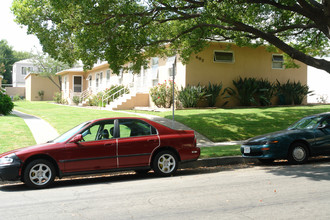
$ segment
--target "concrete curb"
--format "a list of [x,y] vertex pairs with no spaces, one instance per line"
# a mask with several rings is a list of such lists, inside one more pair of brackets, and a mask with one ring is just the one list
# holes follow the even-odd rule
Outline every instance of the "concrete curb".
[[228,157],[208,158],[203,159],[199,159],[196,161],[189,162],[180,164],[179,167],[180,169],[189,168],[209,167],[219,166],[224,165],[232,165],[243,164],[254,163],[258,161],[257,159],[244,158],[240,156],[228,156]]

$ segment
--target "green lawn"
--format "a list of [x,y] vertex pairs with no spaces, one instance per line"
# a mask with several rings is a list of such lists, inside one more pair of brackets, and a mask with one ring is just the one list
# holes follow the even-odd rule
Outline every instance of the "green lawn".
[[58,105],[46,102],[37,102],[19,101],[15,103],[15,110],[17,110],[29,114],[37,116],[45,120],[49,123],[61,134],[72,128],[77,125],[85,121],[99,118],[114,117],[136,116],[134,115],[129,115],[125,113],[112,112],[105,110],[94,109],[88,108],[81,108],[63,105]]
[[[302,117],[323,112],[330,112],[330,105],[317,105],[313,106],[283,107],[257,108],[227,109],[199,109],[177,110],[175,112],[175,120],[184,124],[202,134],[215,142],[235,140],[244,140],[254,136],[287,128],[291,124]],[[136,112],[156,115],[170,119],[172,119],[172,111],[164,112],[131,111]]]
[[201,147],[201,153],[200,158],[208,158],[217,157],[230,156],[234,156],[241,155],[240,149],[240,145],[233,145],[231,146],[224,146],[206,147]]
[[1,131],[0,134],[0,153],[1,153],[18,148],[24,147],[36,144],[36,143],[28,127],[25,123],[23,119],[14,115],[11,115],[7,116],[0,116]]

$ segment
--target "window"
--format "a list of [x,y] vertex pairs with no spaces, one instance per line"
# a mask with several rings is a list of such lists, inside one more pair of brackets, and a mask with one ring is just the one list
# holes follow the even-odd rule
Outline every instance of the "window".
[[155,128],[147,123],[143,121],[138,120],[126,119],[121,119],[119,120],[120,136],[122,138],[129,137],[144,136],[149,135],[153,135],[157,134],[157,132]]
[[33,67],[22,67],[22,75],[26,75],[33,71]]
[[110,120],[110,121],[103,122],[99,124],[95,124],[88,128],[82,132],[83,140],[84,141],[86,142],[89,141],[104,140],[114,138],[114,120]]
[[272,55],[272,68],[275,69],[284,69],[284,59],[283,55]]
[[74,92],[78,92],[78,93],[82,92],[82,76],[74,76],[74,83],[73,88],[74,86]]
[[100,83],[102,86],[103,76],[103,72],[100,72]]
[[234,62],[234,56],[233,52],[225,51],[214,51],[214,62],[232,63]]
[[106,77],[107,81],[110,81],[110,70],[107,70],[106,73]]
[[95,81],[96,85],[96,88],[98,88],[99,84],[99,72],[98,74],[97,72]]
[[151,65],[154,66],[158,66],[159,62],[159,58],[157,57],[153,57],[151,60]]
[[92,75],[89,75],[88,78],[87,77],[89,87],[92,87]]
[[64,76],[63,81],[64,87],[63,85],[64,91],[65,93],[67,90],[67,76]]

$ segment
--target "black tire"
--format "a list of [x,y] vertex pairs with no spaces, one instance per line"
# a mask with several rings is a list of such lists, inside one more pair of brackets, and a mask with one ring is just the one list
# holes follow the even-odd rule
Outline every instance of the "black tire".
[[261,162],[263,164],[272,164],[274,161],[274,159],[258,159],[260,163]]
[[307,146],[303,143],[297,142],[298,143],[294,143],[290,146],[288,154],[288,159],[289,163],[294,164],[301,164],[305,163],[308,159],[309,154]]
[[153,169],[157,175],[167,177],[165,176],[170,176],[174,174],[176,171],[178,167],[178,161],[177,156],[171,151],[165,150],[160,152],[158,152],[153,161],[153,166],[152,164]]
[[56,174],[55,169],[53,164],[47,160],[43,159],[36,159],[38,160],[34,160],[28,164],[24,170],[23,179],[25,184],[30,187],[37,189],[40,189],[45,188],[51,185],[54,181]]

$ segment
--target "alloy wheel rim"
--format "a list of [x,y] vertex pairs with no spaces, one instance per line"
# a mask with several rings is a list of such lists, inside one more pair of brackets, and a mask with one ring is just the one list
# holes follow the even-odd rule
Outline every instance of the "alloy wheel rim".
[[158,160],[158,167],[161,172],[166,173],[171,173],[175,168],[176,164],[175,159],[172,155],[168,154],[163,154]]
[[35,164],[31,169],[29,173],[29,177],[32,183],[39,186],[47,184],[50,181],[52,174],[51,170],[47,165],[43,164]]
[[305,149],[303,147],[299,146],[297,147],[295,147],[293,151],[293,156],[296,161],[303,161],[305,159],[306,155]]

